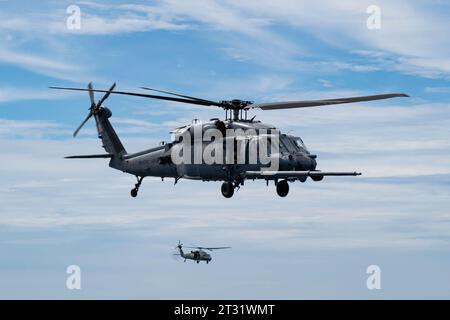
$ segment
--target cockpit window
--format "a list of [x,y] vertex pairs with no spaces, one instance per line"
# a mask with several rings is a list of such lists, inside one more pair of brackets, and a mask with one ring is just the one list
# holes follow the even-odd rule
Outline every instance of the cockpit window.
[[297,146],[301,149],[307,150],[306,149],[306,147],[303,142],[301,138],[295,138],[294,141]]
[[299,149],[295,143],[293,143],[291,139],[287,137],[282,135],[281,137],[281,141],[284,146],[287,150],[292,152],[294,151],[298,151],[298,149]]
[[301,138],[297,137],[287,136],[281,135],[280,137],[281,145],[286,151],[291,152],[303,152],[307,151],[306,147],[303,142]]

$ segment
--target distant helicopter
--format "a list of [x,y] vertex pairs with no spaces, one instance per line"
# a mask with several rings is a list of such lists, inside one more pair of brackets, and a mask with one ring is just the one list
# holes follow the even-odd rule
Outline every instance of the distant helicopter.
[[[247,114],[250,109],[272,110],[323,106],[385,99],[397,97],[410,97],[403,93],[396,93],[335,99],[261,103],[255,103],[238,99],[218,101],[213,101],[146,87],[141,88],[166,94],[160,95],[119,91],[114,91],[115,83],[107,90],[94,90],[90,82],[86,88],[49,87],[53,89],[84,91],[89,92],[90,102],[89,114],[74,132],[74,138],[90,117],[94,117],[99,137],[107,154],[81,155],[65,157],[72,159],[110,158],[109,167],[137,176],[137,182],[130,193],[132,197],[136,197],[144,177],[150,176],[164,178],[169,177],[175,179],[175,185],[181,178],[204,181],[223,181],[221,188],[222,195],[227,198],[231,198],[236,190],[247,180],[263,179],[268,183],[274,181],[277,193],[281,197],[286,197],[289,191],[289,182],[299,181],[305,182],[309,176],[314,181],[321,181],[326,176],[356,176],[362,174],[357,172],[332,172],[316,170],[316,155],[310,153],[300,137],[282,133],[272,125],[266,124],[255,120],[255,116],[248,118]],[[102,105],[111,93],[115,94],[135,96],[197,105],[218,107],[225,110],[225,119],[214,118],[202,123],[196,120],[192,123],[175,129],[171,132],[174,138],[171,142],[162,142],[160,146],[134,153],[128,153],[125,149],[108,119],[112,116],[112,112]],[[195,132],[206,133],[213,130],[222,133],[222,138],[212,140],[211,144],[215,147],[214,154],[230,142],[231,156],[223,155],[224,161],[208,163],[203,159],[199,162],[189,163],[189,161],[180,163],[174,162],[173,156],[180,146],[188,145],[185,138],[190,138],[193,146],[200,145],[200,153],[211,147],[202,137],[196,138]],[[258,154],[255,162],[248,161],[251,157],[249,146],[264,139],[276,145],[276,152],[268,151],[269,163],[278,163],[275,169],[262,162],[262,157]],[[240,148],[236,137],[228,134],[230,130],[251,132],[246,134],[242,139],[248,142],[244,148]],[[106,93],[97,103],[94,99],[94,92]],[[261,146],[256,150],[264,150]],[[238,159],[245,159],[239,163]],[[188,153],[183,151],[183,156]]]
[[178,256],[185,259],[184,260],[185,263],[187,259],[196,261],[198,263],[201,261],[206,261],[207,265],[212,259],[212,258],[210,254],[203,250],[210,250],[208,251],[223,249],[228,249],[232,247],[212,247],[190,246],[184,246],[187,248],[193,248],[197,250],[192,250],[188,253],[185,253],[182,248],[183,248],[183,244],[179,241],[177,246],[176,247],[178,250],[180,252],[173,255]]

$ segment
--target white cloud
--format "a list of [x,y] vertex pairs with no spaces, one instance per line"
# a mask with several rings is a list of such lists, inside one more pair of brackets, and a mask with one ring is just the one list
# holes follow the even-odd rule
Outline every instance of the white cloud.
[[41,90],[32,89],[28,88],[0,87],[0,103],[5,102],[17,101],[26,100],[49,100],[67,98],[67,95],[63,95],[62,93],[52,92],[46,88],[42,88]]
[[291,68],[307,68],[308,64],[299,60],[297,56],[309,57],[317,54],[307,50],[299,43],[295,43],[279,32],[273,31],[273,26],[288,25],[298,30],[311,34],[332,46],[346,50],[350,47],[361,49],[355,51],[360,53],[381,52],[376,58],[376,62],[366,60],[360,62],[350,61],[324,62],[318,65],[329,71],[340,69],[364,72],[383,70],[395,70],[427,77],[446,76],[450,73],[449,41],[444,32],[447,25],[447,18],[432,6],[427,6],[420,2],[384,1],[378,4],[382,10],[382,30],[368,30],[366,26],[367,15],[366,8],[373,3],[369,1],[347,1],[343,2],[327,1],[318,5],[316,1],[309,0],[300,2],[292,0],[272,1],[229,1],[198,1],[194,2],[164,1],[152,7],[140,7],[150,10],[161,10],[172,16],[174,20],[206,24],[219,31],[229,31],[259,41],[251,44],[240,39],[234,39],[237,45],[224,48],[224,52],[240,61],[256,61],[269,65],[285,66]]
[[29,30],[31,25],[30,24],[26,19],[19,17],[10,17],[8,18],[6,14],[5,16],[4,14],[0,16],[1,17],[0,22],[0,30],[7,30],[11,31],[24,30]]
[[160,30],[177,31],[187,29],[186,25],[172,23],[167,21],[157,20],[149,16],[143,16],[132,14],[128,14],[121,12],[119,17],[108,18],[91,14],[86,14],[82,16],[81,28],[76,30],[69,30],[59,23],[58,21],[53,28],[53,32],[60,28],[60,31],[74,34],[97,35],[105,35],[138,32],[145,32],[155,30]]
[[425,90],[425,92],[430,93],[434,93],[445,94],[450,93],[450,87],[426,87]]
[[[62,157],[69,154],[98,153],[100,146],[96,138],[58,141],[41,140],[29,141],[14,141],[0,140],[5,162],[10,165],[1,168],[0,199],[2,206],[0,213],[0,225],[9,227],[33,229],[40,228],[59,228],[65,226],[106,226],[160,236],[191,235],[218,243],[238,242],[256,247],[264,247],[280,251],[313,248],[321,249],[340,248],[409,248],[446,246],[447,242],[439,237],[448,233],[450,225],[441,221],[449,218],[447,210],[449,203],[448,188],[439,183],[439,177],[429,182],[419,177],[401,181],[371,180],[366,178],[328,179],[319,184],[308,180],[305,184],[297,183],[291,185],[291,194],[285,199],[278,198],[272,185],[268,188],[261,182],[248,182],[231,201],[220,196],[219,183],[205,183],[193,181],[181,181],[174,187],[172,178],[162,182],[156,178],[145,178],[139,198],[133,200],[128,194],[135,181],[133,177],[108,168],[106,160],[66,160]],[[391,163],[390,171],[397,169],[397,163]],[[340,160],[329,160],[330,163],[340,164]],[[299,212],[299,200],[305,210]]]
[[[272,25],[289,25],[297,29],[311,34],[332,46],[346,50],[350,47],[357,48],[362,52],[380,51],[391,55],[397,63],[384,65],[384,57],[378,56],[379,63],[375,65],[370,62],[366,65],[352,66],[353,62],[339,62],[339,67],[356,71],[374,71],[380,69],[388,70],[392,67],[399,71],[430,77],[441,76],[448,76],[450,69],[449,51],[450,45],[448,37],[442,30],[446,30],[448,26],[448,18],[432,5],[426,5],[421,2],[383,1],[376,3],[382,8],[382,30],[368,30],[366,26],[367,15],[366,8],[373,3],[369,0],[365,1],[347,1],[343,2],[323,1],[319,6],[316,1],[309,0],[300,2],[292,0],[270,1],[238,1],[230,0],[225,2],[228,9],[237,16],[241,13],[245,14],[247,19],[258,18],[267,21]],[[205,10],[184,10],[184,14],[189,14],[192,19],[204,21]],[[233,23],[231,12],[216,22],[212,21],[218,28]],[[187,4],[176,6],[169,2],[176,11],[183,13],[183,9]],[[281,40],[284,36],[276,32],[273,36]],[[262,26],[254,25],[253,27],[262,30]],[[221,2],[216,2],[215,6],[220,6]],[[240,29],[242,24],[236,24]],[[239,59],[244,55],[238,54]]]
[[[207,28],[215,32],[221,32],[221,39],[233,45],[224,51],[234,58],[251,55],[252,59],[259,60],[263,63],[275,63],[280,66],[292,64],[287,57],[299,52],[300,48],[272,31],[268,27],[272,22],[268,19],[263,19],[256,16],[249,16],[230,6],[219,2],[201,0],[193,2],[161,1],[152,5],[128,4],[111,5],[103,3],[85,1],[79,3],[81,11],[81,29],[68,30],[66,26],[67,13],[60,8],[56,9],[50,9],[49,13],[31,14],[25,19],[19,17],[3,15],[3,22],[0,26],[0,31],[11,32],[20,32],[25,34],[34,29],[35,35],[43,39],[47,38],[49,34],[56,37],[63,35],[104,35],[121,34],[159,30],[174,31],[195,30]],[[264,51],[259,51],[262,46],[266,47]],[[233,35],[241,35],[238,39]],[[243,52],[242,55],[236,52]]]
[[[78,30],[67,30],[65,23],[67,16],[64,10],[51,11],[44,20],[42,15],[28,15],[26,19],[14,16],[10,17],[3,15],[0,30],[7,32],[28,32],[32,29],[44,36],[50,32],[55,35],[71,33],[76,34],[101,35],[159,30],[176,31],[199,29],[213,31],[212,41],[225,48],[223,52],[234,59],[259,63],[272,67],[293,70],[307,69],[324,71],[349,70],[356,72],[368,72],[382,70],[391,70],[428,77],[448,77],[450,70],[450,43],[444,31],[448,25],[446,17],[435,7],[422,2],[382,1],[378,3],[382,10],[382,30],[367,30],[366,25],[367,14],[365,9],[373,3],[369,0],[337,2],[328,0],[318,5],[315,1],[309,0],[300,2],[292,0],[270,1],[198,1],[192,2],[167,0],[148,5],[128,4],[112,5],[87,1],[79,3],[82,10],[82,28]],[[330,61],[321,54],[299,42],[294,41],[276,29],[280,26],[292,28],[296,31],[306,33],[334,47],[356,53],[355,60],[345,61]],[[44,60],[42,67],[60,70],[65,65]],[[316,62],[305,62],[303,58],[315,57]],[[372,60],[358,60],[367,54]],[[21,64],[27,65],[31,56]]]
[[135,133],[142,134],[159,132],[164,130],[165,126],[158,123],[149,122],[149,121],[135,119],[115,117],[112,121],[113,125],[117,128],[117,132],[120,134],[130,134]]
[[31,67],[35,68],[40,67],[50,69],[57,71],[72,71],[76,68],[67,64],[50,59],[37,56],[4,50],[0,50],[0,59],[1,61],[13,64],[18,64],[22,65],[26,67]]
[[132,8],[146,12],[150,15],[158,14],[172,21],[179,21],[193,30],[200,29],[204,30],[206,25],[207,30],[216,32],[219,35],[220,39],[216,36],[210,38],[215,42],[220,41],[229,44],[223,51],[232,58],[240,61],[244,61],[250,59],[255,62],[276,65],[280,67],[292,66],[293,62],[289,57],[298,54],[302,51],[301,46],[286,39],[270,29],[273,21],[269,18],[264,18],[242,10],[239,6],[221,1],[210,1],[204,0],[187,2],[167,0],[159,2],[152,6],[124,6],[124,8]]
[[4,13],[0,15],[0,31],[17,32],[29,32],[33,30],[38,34],[42,35],[49,33],[56,35],[61,33],[66,34],[106,35],[111,34],[138,32],[144,32],[154,30],[167,30],[172,31],[185,29],[187,25],[174,23],[169,16],[156,7],[129,4],[119,5],[113,5],[88,1],[82,1],[77,3],[81,11],[80,19],[81,23],[81,29],[68,30],[66,23],[69,14],[65,11],[66,7],[62,6],[46,8],[47,12],[44,13],[37,10],[33,13],[27,13],[26,17],[10,15]]
[[42,120],[16,120],[0,119],[0,137],[6,137],[10,138],[17,137],[26,137],[31,139],[45,136],[66,133],[68,132],[62,126],[56,123],[50,121]]
[[36,73],[45,75],[60,79],[73,81],[80,79],[80,74],[85,69],[77,65],[59,61],[50,57],[37,55],[33,54],[23,53],[19,51],[13,51],[6,49],[0,49],[0,63],[4,63],[17,66],[31,71]]
[[333,83],[331,81],[324,79],[319,79],[318,81],[322,86],[326,88],[330,88],[333,87]]

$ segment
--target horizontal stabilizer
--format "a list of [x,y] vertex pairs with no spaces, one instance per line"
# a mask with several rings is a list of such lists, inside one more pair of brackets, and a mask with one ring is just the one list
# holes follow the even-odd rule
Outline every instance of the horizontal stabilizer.
[[101,158],[112,158],[113,155],[111,154],[99,154],[95,155],[82,155],[68,156],[64,158],[66,159],[84,159]]

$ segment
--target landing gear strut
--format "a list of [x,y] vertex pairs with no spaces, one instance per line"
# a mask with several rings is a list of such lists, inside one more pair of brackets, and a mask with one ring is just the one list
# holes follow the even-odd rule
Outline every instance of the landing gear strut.
[[133,188],[130,192],[130,194],[133,198],[137,196],[140,186],[144,177],[137,177],[137,183],[135,184],[135,188]]
[[287,181],[288,180],[282,180],[278,182],[276,187],[277,193],[280,197],[286,197],[289,192],[289,185]]
[[226,198],[230,198],[233,196],[235,187],[232,182],[224,182],[221,187],[221,191],[223,196]]

